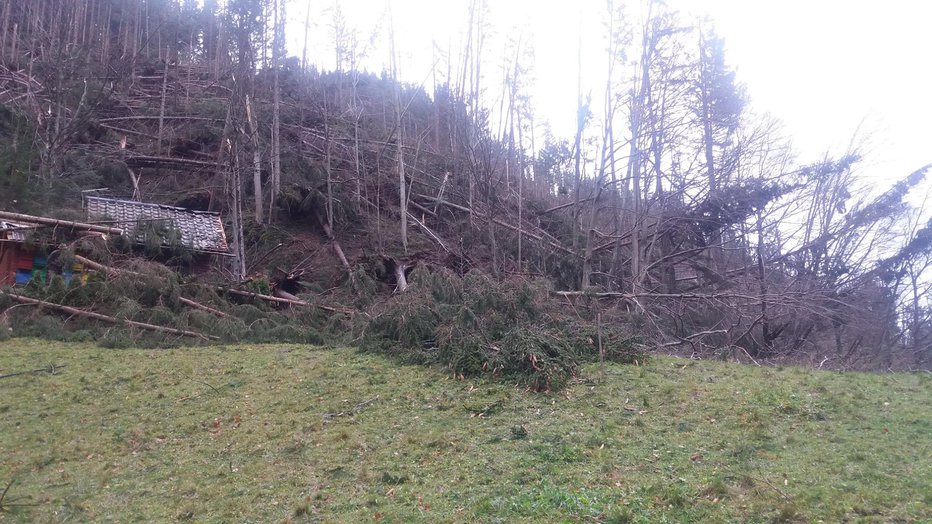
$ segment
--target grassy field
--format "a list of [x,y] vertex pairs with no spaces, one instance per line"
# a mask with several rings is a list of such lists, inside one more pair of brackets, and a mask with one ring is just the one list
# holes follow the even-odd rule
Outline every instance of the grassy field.
[[917,522],[932,516],[932,376],[847,374],[789,368],[775,369],[657,357],[642,366],[589,367],[564,391],[550,395],[526,392],[506,383],[455,379],[436,370],[407,366],[352,350],[280,345],[153,350],[119,350],[14,338],[0,343],[0,374],[64,364],[58,372],[21,375],[0,379],[0,486],[9,486],[0,511],[0,521],[16,521],[373,522],[796,522]]

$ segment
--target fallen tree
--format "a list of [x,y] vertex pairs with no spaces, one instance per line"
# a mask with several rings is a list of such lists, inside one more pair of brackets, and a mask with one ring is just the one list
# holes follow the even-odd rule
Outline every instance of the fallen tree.
[[19,303],[36,305],[57,310],[74,315],[93,319],[115,324],[122,324],[128,326],[162,333],[195,338],[200,338],[206,340],[220,340],[218,336],[208,335],[192,331],[184,330],[118,318],[65,305],[53,303],[3,291],[0,291],[0,293]]

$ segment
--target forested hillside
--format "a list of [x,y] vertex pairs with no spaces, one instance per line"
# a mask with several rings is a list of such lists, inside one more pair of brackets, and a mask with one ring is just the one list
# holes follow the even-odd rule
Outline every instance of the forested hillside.
[[[588,341],[604,359],[611,344],[752,361],[790,361],[843,369],[926,369],[932,362],[932,322],[926,270],[932,261],[928,215],[913,205],[930,168],[888,175],[889,187],[873,187],[859,177],[859,151],[810,163],[798,161],[776,121],[756,115],[715,31],[694,25],[658,2],[637,17],[609,1],[605,27],[607,81],[599,105],[579,94],[577,136],[563,139],[542,132],[530,101],[519,40],[503,63],[489,64],[481,2],[463,22],[466,44],[437,59],[434,73],[418,86],[396,81],[395,67],[374,75],[357,67],[367,38],[333,29],[339,69],[327,72],[309,64],[304,50],[285,50],[285,0],[66,0],[3,0],[0,6],[0,210],[83,222],[82,195],[95,194],[221,213],[232,255],[215,261],[213,274],[184,278],[286,298],[277,304],[311,308],[318,327],[343,314],[340,328],[359,340],[445,355],[434,359],[461,371],[520,371],[514,361],[538,373],[567,350],[551,335],[586,326],[573,340]],[[150,250],[64,242],[51,227],[38,229],[36,243],[124,268],[132,257],[161,260]],[[142,320],[149,305],[179,311],[177,286],[152,285],[173,299],[146,299],[113,318]],[[215,294],[193,297],[213,306],[227,335],[231,313]],[[135,261],[132,270],[171,281],[157,264]],[[103,311],[115,303],[100,296],[82,299],[79,307]],[[64,304],[63,294],[33,289],[32,296]],[[376,38],[397,56],[390,28]],[[243,334],[256,322],[238,314]]]

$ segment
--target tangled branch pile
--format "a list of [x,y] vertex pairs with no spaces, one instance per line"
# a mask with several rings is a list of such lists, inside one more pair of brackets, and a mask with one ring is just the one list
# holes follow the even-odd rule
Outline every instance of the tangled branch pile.
[[476,270],[460,277],[447,270],[418,269],[412,273],[410,288],[377,306],[379,310],[365,328],[362,347],[366,350],[387,353],[412,362],[444,365],[456,375],[485,375],[512,378],[538,391],[561,388],[582,363],[598,360],[601,354],[604,359],[629,364],[645,357],[635,340],[622,332],[617,326],[604,327],[582,318],[565,318],[558,314],[550,297],[548,286],[541,280],[510,279],[498,281]]

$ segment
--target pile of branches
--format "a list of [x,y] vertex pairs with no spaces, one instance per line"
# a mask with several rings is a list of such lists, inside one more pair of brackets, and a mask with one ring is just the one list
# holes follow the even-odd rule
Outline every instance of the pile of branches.
[[[250,283],[244,289],[213,285],[209,280],[186,278],[162,264],[136,259],[125,260],[117,267],[94,263],[97,267],[84,281],[76,277],[67,284],[61,276],[55,274],[45,286],[35,279],[24,288],[0,289],[0,337],[27,336],[66,341],[95,342],[108,347],[169,347],[186,344],[255,342],[260,343],[281,342],[323,344],[330,338],[327,334],[341,333],[345,316],[311,300],[283,299],[262,294],[261,283]],[[87,265],[88,259],[78,256]]]
[[512,379],[535,390],[544,391],[562,388],[583,363],[600,360],[631,363],[644,359],[643,350],[634,338],[615,328],[576,317],[566,318],[560,315],[549,295],[550,290],[543,280],[517,279],[497,280],[475,270],[461,277],[445,269],[430,270],[420,266],[412,273],[408,289],[379,304],[364,328],[361,345],[364,350],[390,354],[408,362],[444,366],[457,376],[482,375]]

